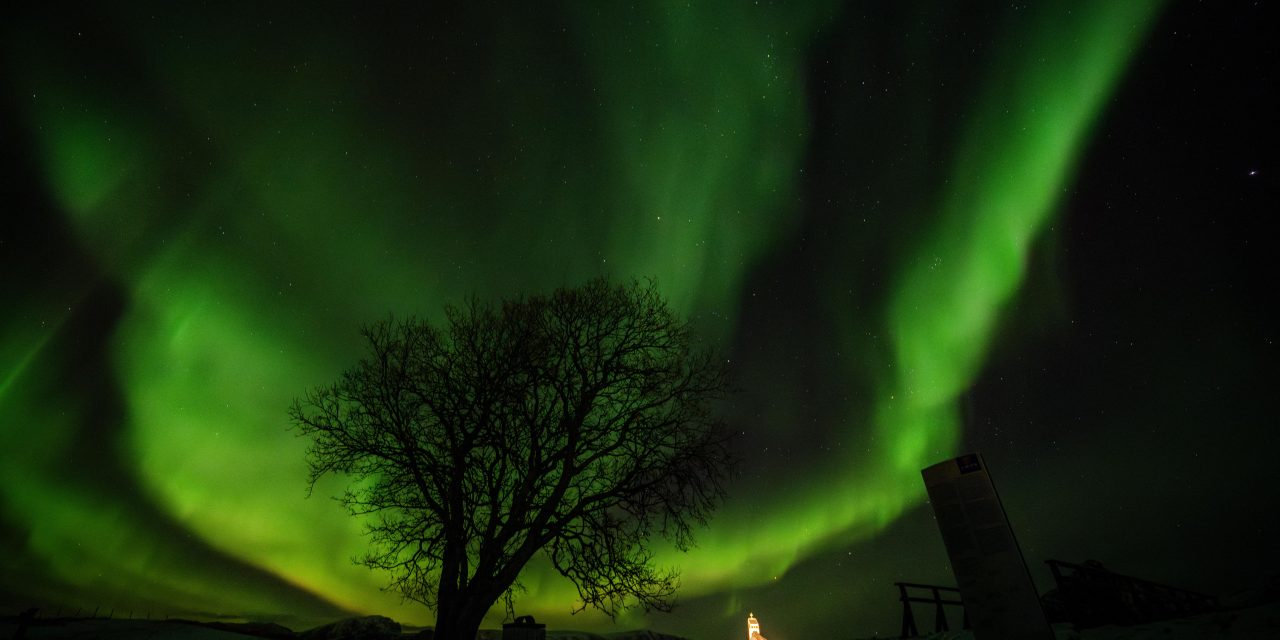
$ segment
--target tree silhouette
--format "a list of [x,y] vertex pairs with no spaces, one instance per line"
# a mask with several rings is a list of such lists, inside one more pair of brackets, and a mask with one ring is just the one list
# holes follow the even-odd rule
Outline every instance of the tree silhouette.
[[667,611],[678,583],[675,570],[654,567],[650,538],[659,533],[681,550],[689,549],[692,527],[704,524],[723,496],[723,485],[732,465],[727,431],[710,404],[727,393],[725,360],[693,345],[688,324],[670,310],[651,282],[617,286],[599,278],[577,288],[490,305],[473,300],[463,307],[447,307],[442,328],[417,319],[383,321],[363,329],[369,353],[334,384],[312,390],[291,405],[290,416],[301,435],[309,437],[310,489],[325,474],[347,474],[352,481],[340,499],[353,516],[367,516],[371,551],[357,562],[391,573],[389,588],[436,611],[436,638],[473,639],[487,611],[504,596],[509,610],[522,567],[539,552],[578,589],[578,611],[590,606],[613,616],[628,605]]

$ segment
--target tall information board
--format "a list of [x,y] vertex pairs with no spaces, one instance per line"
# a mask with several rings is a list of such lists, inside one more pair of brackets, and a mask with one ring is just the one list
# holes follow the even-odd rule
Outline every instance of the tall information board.
[[925,468],[922,475],[951,563],[968,619],[976,640],[1053,640],[1054,636],[1045,618],[1025,561],[1018,547],[1004,509],[980,454],[968,454]]

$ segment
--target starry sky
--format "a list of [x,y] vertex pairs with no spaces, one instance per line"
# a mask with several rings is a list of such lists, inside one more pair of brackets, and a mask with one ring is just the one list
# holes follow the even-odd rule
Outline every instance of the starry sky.
[[516,609],[562,629],[652,628],[704,640],[734,637],[754,610],[771,640],[896,634],[901,616],[893,581],[954,583],[918,470],[965,450],[984,453],[1037,583],[1051,587],[1043,559],[1098,560],[1116,571],[1216,594],[1280,573],[1276,323],[1269,225],[1277,198],[1277,47],[1256,4],[1090,0],[1065,2],[424,3],[378,10],[352,4],[297,8],[226,4],[194,8],[147,2],[71,9],[44,4],[12,10],[3,26],[0,126],[8,157],[0,241],[0,605],[107,608],[163,615],[272,619],[297,627],[360,613],[429,625],[431,614],[380,590],[385,578],[349,562],[362,549],[361,526],[327,497],[342,489],[335,479],[305,498],[304,442],[288,431],[287,405],[309,387],[331,381],[362,353],[358,326],[397,313],[439,318],[445,304],[576,285],[594,276],[655,277],[669,302],[730,360],[741,392],[723,406],[744,463],[725,504],[688,555],[661,549],[658,561],[681,569],[683,586],[674,614],[574,615],[574,588],[537,562],[527,567]]

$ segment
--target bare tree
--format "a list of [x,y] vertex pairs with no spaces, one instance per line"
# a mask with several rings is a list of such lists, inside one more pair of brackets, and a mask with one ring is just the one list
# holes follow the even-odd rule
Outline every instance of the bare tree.
[[418,319],[382,321],[363,330],[370,352],[333,385],[313,389],[291,406],[290,414],[300,434],[309,437],[310,488],[325,474],[346,474],[352,481],[340,500],[354,516],[367,516],[372,550],[358,562],[390,573],[389,588],[436,611],[436,638],[472,640],[489,608],[505,596],[509,611],[521,569],[538,552],[577,587],[580,600],[574,612],[593,606],[611,616],[629,606],[668,611],[678,583],[675,570],[655,567],[649,541],[656,532],[684,551],[692,544],[691,528],[705,523],[721,499],[732,464],[728,433],[710,405],[727,392],[725,360],[694,346],[688,325],[670,310],[651,282],[617,286],[598,279],[578,288],[491,305],[476,301],[446,309],[446,321],[440,329]]

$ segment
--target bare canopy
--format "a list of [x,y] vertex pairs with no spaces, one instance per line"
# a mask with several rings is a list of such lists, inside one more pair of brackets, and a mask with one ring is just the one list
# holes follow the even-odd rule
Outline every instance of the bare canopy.
[[694,347],[688,324],[670,310],[652,282],[614,285],[598,278],[581,287],[491,305],[474,300],[462,307],[449,307],[440,328],[418,319],[388,320],[364,328],[368,354],[332,385],[311,390],[289,410],[298,431],[312,440],[307,456],[311,485],[328,473],[348,475],[352,481],[340,500],[353,515],[365,516],[372,550],[359,561],[390,573],[392,589],[437,611],[436,638],[473,638],[485,614],[499,598],[513,594],[522,567],[539,552],[578,588],[578,610],[590,606],[611,615],[634,603],[646,609],[668,610],[678,582],[674,569],[655,567],[649,540],[656,532],[684,551],[691,543],[691,528],[705,523],[721,499],[731,463],[727,431],[710,404],[727,393],[725,359]]

